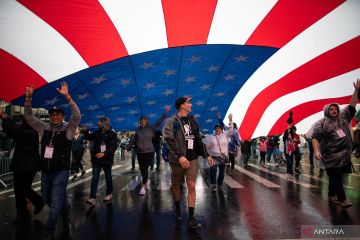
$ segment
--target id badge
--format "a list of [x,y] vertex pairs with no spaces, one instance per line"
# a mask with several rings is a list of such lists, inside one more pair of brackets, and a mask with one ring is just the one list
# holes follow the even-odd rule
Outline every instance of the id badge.
[[346,136],[346,134],[342,131],[344,130],[340,129],[336,131],[337,134],[339,138],[342,138]]
[[51,159],[53,155],[54,147],[50,145],[47,145],[45,149],[45,151],[44,158]]
[[106,150],[106,145],[105,144],[101,144],[100,148],[100,152],[105,152]]
[[186,148],[190,149],[193,149],[193,141],[194,143],[193,139],[188,139],[188,147]]

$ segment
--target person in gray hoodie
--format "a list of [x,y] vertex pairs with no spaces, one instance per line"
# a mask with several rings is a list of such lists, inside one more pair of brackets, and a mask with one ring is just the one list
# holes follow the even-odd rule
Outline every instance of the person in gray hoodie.
[[169,112],[170,108],[166,107],[164,112],[162,115],[153,125],[149,125],[148,119],[146,116],[142,116],[139,121],[140,121],[140,125],[135,132],[135,135],[126,147],[126,151],[130,149],[132,145],[136,146],[137,157],[142,177],[142,183],[140,193],[140,195],[146,195],[146,189],[150,189],[150,182],[148,178],[148,170],[151,162],[154,159],[155,151],[152,140],[155,136],[155,131],[157,127],[159,127],[162,122],[166,117],[166,114]]
[[348,106],[341,111],[337,103],[332,103],[324,106],[324,118],[317,122],[314,127],[312,137],[312,143],[313,145],[315,158],[322,161],[329,177],[329,183],[328,196],[329,202],[336,204],[340,204],[342,208],[347,208],[352,206],[351,202],[347,201],[343,185],[343,178],[344,170],[351,164],[352,142],[351,134],[349,124],[354,116],[356,111],[355,107],[358,100],[358,93],[360,86],[360,79],[357,79],[356,83],[353,84],[355,89]]

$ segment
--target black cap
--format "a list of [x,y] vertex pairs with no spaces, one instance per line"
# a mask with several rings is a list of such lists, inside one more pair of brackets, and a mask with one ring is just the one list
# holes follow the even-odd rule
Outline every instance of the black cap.
[[139,120],[142,121],[140,120],[144,119],[148,120],[148,117],[146,116],[141,116]]
[[181,96],[183,97],[179,97],[176,101],[175,104],[175,108],[178,109],[179,109],[181,105],[185,103],[187,101],[191,101],[192,99],[193,98],[189,97]]
[[61,113],[64,117],[65,115],[65,113],[63,109],[55,107],[54,107],[49,110],[48,111],[49,115],[50,115],[54,112]]
[[219,128],[223,129],[223,127],[222,126],[217,124],[217,125],[214,126],[215,131],[217,129],[215,128]]

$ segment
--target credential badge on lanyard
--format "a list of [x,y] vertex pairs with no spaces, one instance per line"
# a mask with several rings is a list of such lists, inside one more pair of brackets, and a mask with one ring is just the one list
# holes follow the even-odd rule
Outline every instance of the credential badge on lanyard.
[[100,152],[105,152],[106,150],[106,144],[103,142],[100,146]]
[[54,150],[53,141],[54,136],[56,131],[53,131],[52,134],[50,142],[48,145],[46,145],[44,156],[44,158],[48,159],[52,159]]

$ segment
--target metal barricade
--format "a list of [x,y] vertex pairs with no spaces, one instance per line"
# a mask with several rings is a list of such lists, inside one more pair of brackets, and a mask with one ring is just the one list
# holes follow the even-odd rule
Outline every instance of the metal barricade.
[[[11,160],[9,156],[7,151],[0,151],[0,177],[1,177],[10,173],[10,164]],[[8,187],[7,186],[0,178],[0,184],[4,186],[4,187]]]

